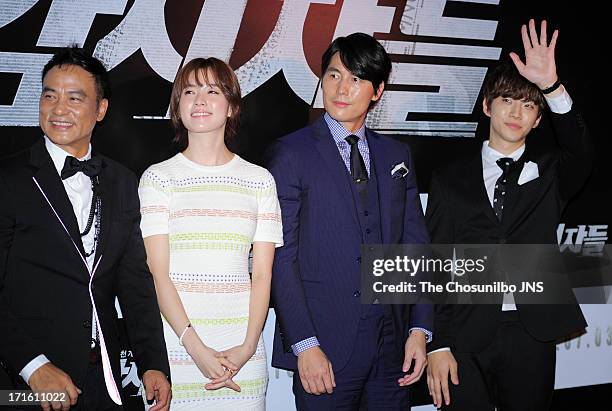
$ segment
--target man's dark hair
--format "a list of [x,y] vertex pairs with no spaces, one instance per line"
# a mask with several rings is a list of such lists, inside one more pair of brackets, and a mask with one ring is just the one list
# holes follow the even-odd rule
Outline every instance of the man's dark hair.
[[539,88],[534,84],[530,82],[520,74],[514,64],[510,62],[504,62],[497,66],[488,76],[486,80],[483,92],[483,96],[489,107],[491,107],[492,101],[498,97],[507,97],[518,100],[532,101],[539,109],[540,113],[547,108],[546,102]]
[[363,33],[354,33],[344,37],[339,37],[334,40],[327,49],[322,56],[321,75],[323,76],[327,69],[334,54],[338,53],[343,64],[350,72],[361,79],[370,81],[376,91],[382,82],[387,83],[392,66],[390,58],[382,45],[375,39],[371,36]]
[[52,68],[72,65],[80,67],[90,73],[94,78],[96,87],[97,101],[99,102],[103,99],[110,99],[110,86],[108,73],[104,65],[101,61],[87,53],[76,45],[59,49],[45,65],[42,72],[42,80]]

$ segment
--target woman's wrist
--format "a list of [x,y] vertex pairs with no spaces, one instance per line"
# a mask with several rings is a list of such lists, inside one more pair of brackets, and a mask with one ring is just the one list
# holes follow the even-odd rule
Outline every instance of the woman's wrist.
[[206,347],[202,342],[196,332],[192,327],[184,336],[182,341],[186,350],[190,355],[199,345]]
[[251,341],[245,340],[242,345],[245,349],[249,353],[252,355],[255,353],[257,346],[257,342],[253,342]]

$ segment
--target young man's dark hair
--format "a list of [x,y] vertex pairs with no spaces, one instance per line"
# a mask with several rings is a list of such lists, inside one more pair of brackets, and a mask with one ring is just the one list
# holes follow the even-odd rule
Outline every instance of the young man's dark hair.
[[42,73],[42,80],[52,68],[70,65],[74,65],[82,68],[91,74],[94,78],[96,86],[97,100],[99,102],[103,99],[109,99],[111,95],[109,77],[106,68],[102,62],[74,44],[73,46],[63,48],[57,51],[44,67]]
[[371,36],[363,33],[354,33],[344,37],[339,37],[334,40],[327,49],[322,56],[321,75],[323,75],[327,69],[334,54],[339,53],[341,61],[345,67],[355,75],[360,78],[371,82],[376,91],[381,83],[387,83],[392,66],[390,59],[382,45]]
[[514,64],[510,63],[500,63],[487,77],[483,91],[483,96],[489,108],[496,97],[507,97],[518,100],[532,101],[539,109],[540,114],[547,108],[547,104],[539,88],[520,74]]

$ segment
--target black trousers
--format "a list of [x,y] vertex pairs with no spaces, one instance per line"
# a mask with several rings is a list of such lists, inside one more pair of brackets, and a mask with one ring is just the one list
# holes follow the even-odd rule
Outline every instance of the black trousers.
[[123,411],[123,407],[114,403],[108,394],[104,380],[102,364],[99,362],[95,364],[90,364],[86,376],[84,385],[81,389],[83,393],[79,395],[76,407],[71,407],[71,410],[80,411]]
[[368,410],[390,410],[397,411],[410,409],[408,387],[400,387],[397,380],[403,376],[402,369],[402,360],[390,366],[391,360],[385,361],[386,356],[392,355],[394,348],[394,337],[392,324],[384,315],[385,309],[380,306],[364,306],[364,310],[368,312],[363,315],[359,325],[358,334],[355,339],[352,353],[347,365],[340,369],[334,369],[336,387],[332,394],[315,395],[306,393],[303,387],[297,369],[292,380],[296,407],[300,411],[355,411],[366,405]]
[[459,385],[455,386],[449,380],[451,400],[450,406],[442,406],[443,411],[493,411],[497,406],[497,411],[547,411],[550,407],[554,388],[556,353],[555,342],[539,342],[528,334],[519,320],[517,311],[503,313],[503,320],[493,341],[486,349],[477,353],[453,352],[458,364]]

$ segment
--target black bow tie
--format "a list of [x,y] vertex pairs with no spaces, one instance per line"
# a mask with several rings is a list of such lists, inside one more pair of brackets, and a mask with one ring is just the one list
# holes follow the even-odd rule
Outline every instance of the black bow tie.
[[100,172],[102,164],[100,157],[94,157],[89,160],[81,161],[71,156],[67,156],[63,167],[61,173],[62,181],[74,175],[79,172],[83,172],[86,176],[91,177],[97,176]]

